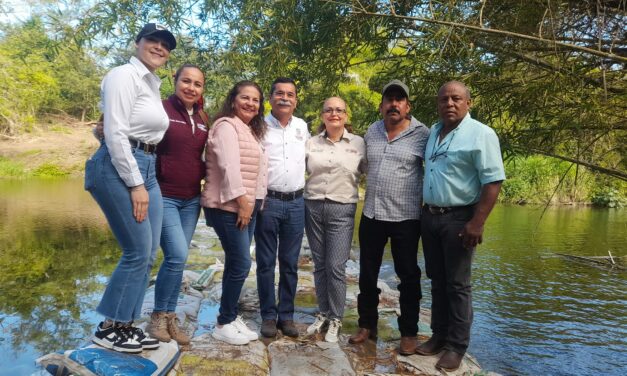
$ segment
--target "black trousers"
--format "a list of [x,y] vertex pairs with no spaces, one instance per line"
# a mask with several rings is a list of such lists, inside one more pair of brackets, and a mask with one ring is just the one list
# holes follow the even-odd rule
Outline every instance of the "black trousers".
[[418,246],[420,235],[420,220],[409,220],[397,222],[382,221],[366,217],[362,214],[359,230],[360,252],[360,265],[358,305],[359,327],[373,330],[377,329],[379,296],[381,290],[377,288],[377,282],[385,245],[390,240],[395,271],[400,280],[400,284],[397,287],[400,293],[399,301],[401,314],[397,321],[401,336],[416,336],[418,331],[419,303],[421,297],[420,278],[421,272],[417,262]]
[[473,216],[473,208],[469,207],[441,214],[432,214],[427,210],[423,210],[422,223],[423,248],[425,259],[425,265],[427,276],[431,279],[432,307],[431,327],[434,337],[444,339],[447,349],[463,354],[469,345],[471,324],[473,319],[471,284],[471,264],[475,249],[469,250],[464,248],[459,234],[465,225]]

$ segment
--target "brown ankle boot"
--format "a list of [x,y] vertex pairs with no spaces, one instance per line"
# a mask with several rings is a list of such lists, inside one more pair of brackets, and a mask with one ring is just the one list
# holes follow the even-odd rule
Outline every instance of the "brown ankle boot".
[[171,337],[168,331],[167,315],[166,312],[153,312],[151,315],[151,319],[149,324],[147,325],[146,330],[153,338],[157,339],[162,342],[170,342]]
[[377,332],[378,331],[365,328],[359,328],[357,333],[353,335],[349,338],[349,343],[353,344],[357,344],[365,342],[368,339],[376,339],[377,337]]
[[179,345],[185,345],[189,344],[191,340],[190,336],[185,333],[178,325],[179,320],[174,312],[169,312],[171,313],[167,313],[167,330],[171,338],[175,340]]

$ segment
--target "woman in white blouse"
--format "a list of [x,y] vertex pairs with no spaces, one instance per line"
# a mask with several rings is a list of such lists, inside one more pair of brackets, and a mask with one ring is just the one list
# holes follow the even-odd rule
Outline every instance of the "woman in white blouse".
[[330,97],[324,102],[321,114],[323,124],[318,135],[310,138],[306,144],[306,167],[308,176],[305,186],[304,194],[306,207],[305,228],[314,263],[314,280],[319,311],[315,321],[307,329],[307,334],[314,334],[328,326],[325,340],[329,342],[337,342],[345,307],[346,285],[345,267],[350,254],[354,225],[354,220],[358,198],[358,186],[360,175],[366,171],[365,143],[362,138],[351,133],[347,121],[346,103],[340,97]]
[[169,121],[161,102],[159,89],[161,82],[154,71],[165,64],[172,49],[176,48],[176,40],[170,31],[159,25],[150,23],[145,25],[136,38],[136,53],[127,64],[114,68],[104,77],[101,87],[101,103],[104,120],[105,141],[94,155],[86,162],[85,175],[85,189],[89,191],[101,208],[122,250],[122,256],[108,283],[97,310],[105,318],[98,326],[92,339],[94,343],[113,350],[128,353],[138,353],[143,350],[159,348],[159,342],[132,325],[133,321],[139,317],[150,272],[159,242],[162,224],[163,210],[161,193],[155,174],[156,146],[166,131]]

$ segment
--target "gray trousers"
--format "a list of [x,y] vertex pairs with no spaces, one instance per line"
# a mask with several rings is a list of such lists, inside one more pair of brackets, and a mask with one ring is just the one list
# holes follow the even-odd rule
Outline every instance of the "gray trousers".
[[314,280],[316,291],[316,295],[320,312],[332,319],[337,318],[342,319],[344,312],[346,296],[346,277],[345,270],[351,247],[354,227],[354,218],[356,210],[356,204],[345,204],[327,200],[305,200],[306,209],[305,224],[305,229],[314,262]]

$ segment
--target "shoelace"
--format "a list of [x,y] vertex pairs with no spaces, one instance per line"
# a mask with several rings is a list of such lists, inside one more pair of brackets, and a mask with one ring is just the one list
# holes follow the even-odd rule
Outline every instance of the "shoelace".
[[134,327],[130,324],[126,324],[128,325],[122,325],[121,328],[126,332],[127,332],[130,338],[135,339],[139,342],[140,342],[146,337],[143,332],[140,328]]
[[331,320],[330,325],[329,323],[328,333],[330,333],[333,335],[337,335],[340,327],[341,326],[339,322],[336,320]]
[[325,316],[321,314],[317,314],[319,315],[316,315],[316,321],[315,319],[314,326],[315,328],[319,328],[323,326],[327,320],[326,316]]
[[250,330],[247,326],[243,320],[244,319],[240,316],[237,316],[235,321],[242,326],[249,330]]
[[134,334],[132,330],[133,328],[130,326],[119,324],[116,327],[116,331],[119,333],[123,340],[134,339]]

